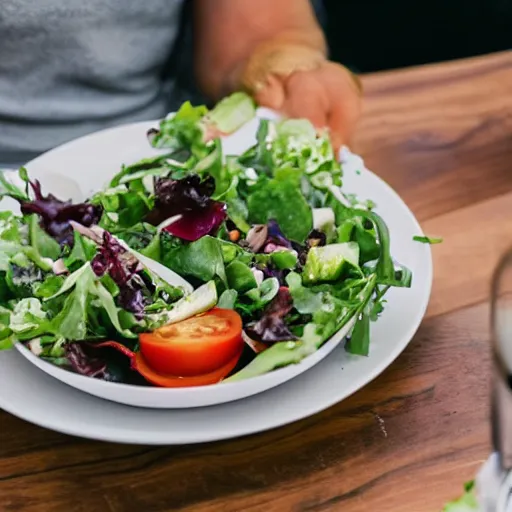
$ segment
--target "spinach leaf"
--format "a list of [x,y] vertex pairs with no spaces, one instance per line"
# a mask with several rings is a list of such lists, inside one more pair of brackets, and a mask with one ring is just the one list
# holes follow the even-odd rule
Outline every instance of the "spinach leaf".
[[242,293],[257,287],[257,283],[255,278],[249,267],[243,263],[237,260],[230,263],[225,269],[228,283],[230,288]]
[[235,306],[238,295],[238,291],[231,289],[226,289],[221,295],[217,303],[217,308],[228,309],[235,309]]
[[296,185],[290,180],[283,181],[272,179],[261,183],[254,192],[249,195],[248,200],[249,219],[252,223],[265,224],[271,219],[276,220],[284,235],[295,242],[303,243],[313,228],[312,210]]
[[185,277],[193,277],[198,279],[203,282],[207,282],[218,276],[225,283],[227,283],[227,279],[224,266],[223,254],[220,241],[210,236],[205,236],[194,242],[190,243],[184,243],[162,232],[161,239],[162,263],[179,274]]

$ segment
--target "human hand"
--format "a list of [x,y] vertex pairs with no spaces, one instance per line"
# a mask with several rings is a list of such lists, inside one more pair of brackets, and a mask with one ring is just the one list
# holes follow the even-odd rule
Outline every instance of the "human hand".
[[337,150],[341,145],[349,143],[361,113],[361,86],[358,78],[342,65],[327,60],[320,51],[301,45],[285,43],[271,42],[259,46],[249,59],[241,75],[241,81],[245,89],[251,93],[258,104],[275,110],[288,117],[309,119],[318,129],[329,128],[333,147]]

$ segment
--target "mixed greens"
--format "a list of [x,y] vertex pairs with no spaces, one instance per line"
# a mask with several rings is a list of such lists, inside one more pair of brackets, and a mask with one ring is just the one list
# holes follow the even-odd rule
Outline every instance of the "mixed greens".
[[[106,187],[82,204],[70,204],[42,191],[39,182],[30,180],[25,168],[20,169],[16,180],[9,174],[0,175],[0,197],[11,197],[20,203],[21,215],[0,211],[0,348],[8,348],[20,341],[35,354],[51,362],[88,376],[125,382],[140,381],[132,355],[141,353],[141,335],[167,328],[211,310],[234,310],[242,321],[243,354],[236,352],[236,368],[230,370],[230,381],[250,377],[303,360],[349,322],[356,322],[345,347],[351,354],[369,355],[370,324],[383,312],[387,289],[411,285],[411,272],[391,258],[389,230],[370,202],[363,203],[342,191],[342,169],[331,146],[328,133],[318,133],[307,120],[260,121],[256,144],[241,155],[224,155],[220,137],[234,132],[255,115],[253,101],[239,92],[222,101],[212,111],[186,103],[147,135],[151,146],[160,150],[157,155],[123,167]],[[157,262],[186,280],[195,290],[174,284],[157,271]],[[203,357],[215,359],[213,352],[204,351]]]

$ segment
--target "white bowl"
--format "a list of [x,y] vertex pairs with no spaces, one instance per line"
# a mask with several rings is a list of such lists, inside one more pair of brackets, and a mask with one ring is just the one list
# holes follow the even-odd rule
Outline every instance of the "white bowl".
[[[372,326],[371,343],[389,346],[384,353],[380,345],[378,351],[382,359],[375,358],[371,363],[362,357],[350,357],[345,367],[347,378],[351,375],[363,385],[372,379],[386,352],[398,355],[409,342],[420,323],[428,303],[432,278],[431,252],[429,246],[413,242],[412,237],[422,232],[414,216],[394,191],[379,178],[365,168],[362,159],[346,150],[343,154],[344,166],[344,190],[377,203],[376,211],[382,215],[388,224],[392,239],[392,255],[413,270],[413,286],[409,289],[393,289],[389,292],[387,308],[382,318]],[[349,325],[329,340],[316,352],[298,364],[285,367],[264,375],[243,381],[223,383],[208,386],[170,389],[137,386],[107,382],[79,375],[53,365],[33,355],[28,349],[19,344],[15,347],[29,361],[51,376],[73,387],[95,396],[128,405],[152,408],[188,408],[213,405],[238,400],[278,386],[304,372],[322,360],[345,338],[353,324]],[[119,170],[122,164],[128,164],[155,153],[148,145],[145,134],[156,122],[143,122],[101,131],[81,138],[54,149],[35,159],[27,165],[29,175],[40,180],[45,192],[54,192],[60,172],[76,181],[78,189],[69,183],[67,189],[73,192],[65,199],[82,200],[95,192]],[[241,153],[254,143],[258,121],[256,119],[222,142],[227,154]],[[402,325],[395,336],[393,327],[397,321]],[[0,209],[11,208],[2,201]],[[361,379],[362,368],[365,377]]]

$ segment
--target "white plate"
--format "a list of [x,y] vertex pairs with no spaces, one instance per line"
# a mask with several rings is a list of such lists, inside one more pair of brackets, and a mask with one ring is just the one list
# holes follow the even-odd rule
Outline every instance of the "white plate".
[[[346,152],[344,168],[344,190],[358,195],[363,199],[370,198],[378,204],[377,210],[384,218],[390,227],[393,257],[413,270],[413,284],[411,289],[392,289],[389,293],[386,311],[376,324],[372,325],[371,353],[369,358],[347,356],[342,377],[337,383],[343,388],[357,381],[362,386],[380,372],[384,360],[388,364],[405,348],[421,321],[429,299],[432,276],[431,252],[428,246],[414,242],[411,237],[422,232],[411,212],[391,188],[365,168],[361,158]],[[54,366],[33,356],[26,348],[18,347],[20,353],[42,370],[63,382],[93,395],[129,405],[158,408],[189,408],[223,403],[247,397],[275,387],[295,377],[318,363],[336,347],[344,336],[344,331],[326,343],[321,349],[298,365],[291,366],[249,380],[197,388],[165,389],[140,387],[110,383],[81,376]],[[27,166],[30,175],[41,180],[44,191],[51,192],[55,189],[56,175],[66,173],[78,183],[79,189],[69,186],[70,194],[75,201],[81,200],[93,193],[125,164],[151,155],[153,151],[146,142],[145,133],[155,123],[137,123],[95,133],[59,147],[30,162]],[[230,154],[238,153],[253,144],[257,120],[253,121],[237,133],[224,141],[225,151]]]

